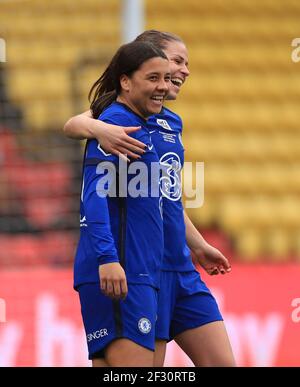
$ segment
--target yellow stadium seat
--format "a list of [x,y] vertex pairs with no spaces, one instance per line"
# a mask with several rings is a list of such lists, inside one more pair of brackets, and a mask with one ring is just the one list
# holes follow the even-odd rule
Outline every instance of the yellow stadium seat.
[[[204,161],[205,187],[204,206],[188,210],[195,224],[205,227],[217,223],[236,241],[236,246],[242,260],[251,262],[266,254],[280,261],[292,250],[300,253],[299,237],[289,236],[299,230],[300,158],[299,109],[300,87],[299,68],[291,59],[291,39],[297,35],[300,23],[296,17],[285,17],[285,15],[297,15],[300,11],[300,2],[295,0],[281,2],[270,0],[237,1],[233,2],[188,0],[183,4],[175,0],[154,1],[146,0],[147,28],[154,28],[179,34],[187,42],[191,73],[184,86],[178,101],[168,106],[182,116],[184,124],[183,137],[186,161]],[[54,0],[48,2],[37,0],[1,2],[0,26],[2,35],[7,41],[7,87],[10,100],[23,110],[26,128],[31,130],[59,129],[74,112],[74,98],[78,99],[76,109],[88,107],[87,94],[92,84],[99,76],[104,67],[104,51],[110,57],[121,42],[120,14],[123,2],[116,0],[89,0],[78,2],[71,0]],[[73,80],[73,71],[84,62]],[[78,90],[78,96],[73,95],[74,86]],[[88,64],[89,59],[96,64]]]
[[14,98],[19,101],[24,101],[28,99],[38,100],[45,99],[45,101],[52,98],[69,97],[71,92],[69,75],[63,70],[50,70],[44,71],[41,69],[35,68],[23,72],[15,70],[9,74],[10,78],[10,86]]
[[58,130],[62,129],[64,124],[71,115],[73,111],[71,101],[59,100],[53,100],[46,103],[43,101],[38,102],[34,101],[27,101],[24,107],[24,117],[26,126],[32,130],[54,129]]
[[241,230],[236,237],[235,242],[235,248],[236,246],[238,256],[240,261],[251,263],[256,262],[261,258],[261,254],[263,242],[262,239],[261,234],[254,229],[245,228]]
[[206,197],[205,195],[203,206],[196,208],[190,209],[186,209],[187,212],[189,216],[195,225],[206,227],[214,222],[215,218],[216,218],[217,206],[213,199],[213,197]]
[[291,247],[292,253],[296,260],[300,262],[300,228],[296,228],[292,233],[291,231]]
[[287,261],[290,257],[291,253],[291,249],[290,236],[288,231],[281,227],[282,228],[272,228],[264,232],[264,249],[266,256],[270,257],[273,262],[282,262]]

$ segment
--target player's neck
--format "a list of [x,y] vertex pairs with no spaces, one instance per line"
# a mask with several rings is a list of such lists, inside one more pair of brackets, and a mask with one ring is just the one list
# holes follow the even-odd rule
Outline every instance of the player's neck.
[[119,94],[116,100],[116,101],[125,105],[136,114],[142,118],[142,119],[146,120],[149,118],[147,117],[146,117],[136,108],[134,104],[133,104],[129,101],[123,96]]

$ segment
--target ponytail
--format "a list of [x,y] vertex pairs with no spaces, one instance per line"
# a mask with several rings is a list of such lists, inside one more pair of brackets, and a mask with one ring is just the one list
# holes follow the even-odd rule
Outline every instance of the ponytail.
[[94,98],[90,106],[90,109],[92,112],[93,119],[94,118],[98,119],[99,115],[103,112],[103,110],[116,100],[117,96],[117,92],[115,91],[111,91],[102,95],[98,98]]

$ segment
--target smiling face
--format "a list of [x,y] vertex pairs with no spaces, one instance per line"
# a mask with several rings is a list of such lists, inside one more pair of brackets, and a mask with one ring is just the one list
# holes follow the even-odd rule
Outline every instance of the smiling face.
[[134,72],[131,77],[124,75],[121,76],[120,80],[121,88],[121,92],[118,98],[119,101],[124,103],[130,107],[133,111],[145,118],[146,118],[154,114],[160,113],[164,100],[168,94],[171,84],[170,65],[169,61],[160,57],[154,57],[144,62],[139,69]]
[[176,99],[181,87],[189,75],[188,64],[188,54],[186,46],[182,42],[178,41],[167,41],[167,47],[163,50],[167,56],[169,60],[170,64],[171,78],[171,82],[169,90],[169,94],[167,98],[169,100],[174,100]]

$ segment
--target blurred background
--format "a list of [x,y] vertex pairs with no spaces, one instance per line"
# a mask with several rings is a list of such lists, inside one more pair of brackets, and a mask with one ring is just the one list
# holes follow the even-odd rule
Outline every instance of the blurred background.
[[[300,142],[299,119],[300,83],[300,56],[291,42],[300,35],[300,3],[296,0],[217,0],[203,1],[146,0],[142,1],[102,0],[75,1],[71,0],[0,0],[0,33],[2,52],[0,56],[0,360],[0,366],[46,365],[51,366],[88,365],[77,294],[72,289],[72,266],[78,236],[80,179],[83,143],[64,138],[62,127],[69,117],[89,109],[87,95],[91,85],[98,78],[111,56],[123,41],[145,29],[155,29],[172,32],[182,37],[188,47],[191,74],[181,92],[179,99],[168,106],[182,116],[184,123],[183,139],[186,152],[186,161],[205,161],[205,198],[203,207],[188,210],[189,215],[206,239],[229,258],[233,268],[232,273],[221,278],[211,278],[200,272],[218,299],[239,365],[252,366],[300,366],[300,266]],[[189,361],[172,342],[169,346],[165,366],[190,365]],[[128,31],[126,23],[133,23]]]

